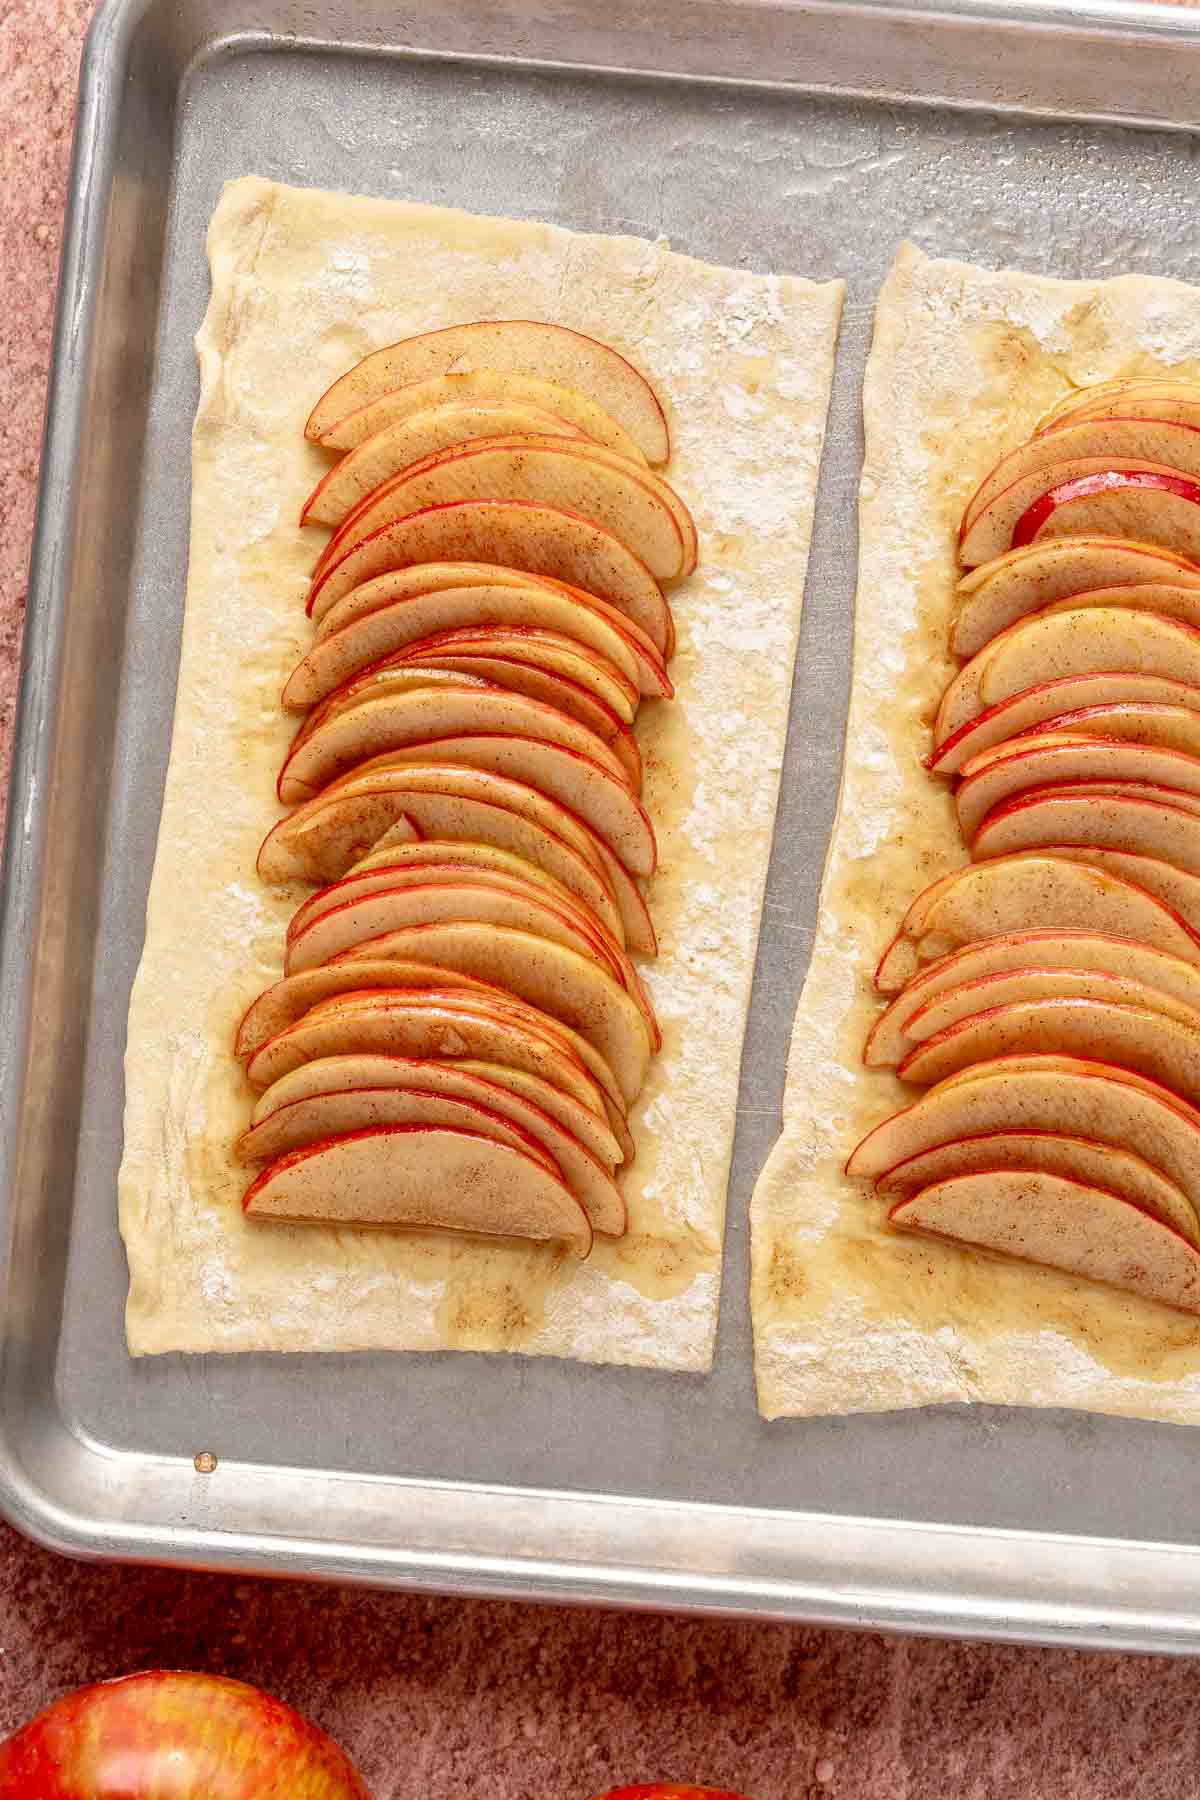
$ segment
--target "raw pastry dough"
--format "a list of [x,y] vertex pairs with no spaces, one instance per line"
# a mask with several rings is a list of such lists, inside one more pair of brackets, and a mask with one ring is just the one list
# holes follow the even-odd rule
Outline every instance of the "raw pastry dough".
[[[194,438],[191,555],[174,734],[141,964],[130,1007],[120,1218],[132,1273],[126,1323],[131,1351],[500,1348],[682,1369],[709,1367],[717,1315],[724,1208],[741,1050],[773,818],[842,287],[709,267],[640,240],[580,236],[552,227],[284,187],[250,177],[227,187],[209,231],[214,293],[198,340],[202,391]],[[662,862],[650,895],[664,953],[646,972],[666,1040],[633,1120],[640,1152],[626,1184],[633,1229],[580,1266],[552,1248],[459,1242],[444,1236],[247,1226],[238,1206],[246,1178],[227,1148],[247,1117],[250,1096],[229,1048],[243,1006],[278,973],[284,926],[299,896],[268,893],[253,872],[258,841],[276,816],[273,780],[295,723],[279,710],[280,685],[311,637],[302,602],[321,535],[297,529],[299,506],[329,459],[301,436],[309,407],[333,377],[368,350],[422,329],[496,315],[543,318],[588,331],[623,350],[649,375],[667,406],[676,448],[668,473],[697,514],[703,567],[678,592],[677,702],[645,705],[637,724]]]
[[965,500],[996,457],[1028,437],[1041,414],[1073,388],[1132,372],[1200,376],[1200,291],[1169,280],[1134,276],[1094,283],[1059,281],[932,260],[905,246],[881,294],[864,392],[866,457],[861,489],[854,667],[841,800],[822,889],[817,937],[794,1027],[780,1138],[757,1184],[752,1206],[754,1319],[759,1406],[767,1417],[873,1411],[951,1400],[1068,1407],[1178,1421],[1200,1421],[1200,1325],[1185,1316],[1056,1272],[992,1259],[886,1230],[882,1203],[841,1174],[841,1163],[864,1131],[921,1091],[861,1065],[862,1041],[880,1006],[870,987],[874,965],[912,899],[927,882],[966,860],[945,785],[921,768],[935,706],[955,665],[946,654],[946,632],[956,572],[953,542]]

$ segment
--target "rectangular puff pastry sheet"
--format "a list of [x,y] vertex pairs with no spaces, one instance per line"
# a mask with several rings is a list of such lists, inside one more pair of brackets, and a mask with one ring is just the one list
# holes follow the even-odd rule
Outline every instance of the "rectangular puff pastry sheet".
[[1184,1315],[1050,1270],[974,1255],[944,1243],[889,1232],[882,1203],[840,1171],[846,1156],[867,1129],[918,1095],[889,1072],[862,1068],[862,1042],[881,1005],[871,987],[874,966],[913,898],[927,883],[966,860],[946,785],[921,768],[938,699],[956,665],[946,654],[947,629],[956,579],[955,538],[964,503],[995,459],[1030,436],[1041,414],[1074,388],[1132,372],[1200,376],[1200,290],[1172,281],[1133,275],[1095,283],[1057,280],[930,259],[906,245],[881,292],[864,393],[865,439],[853,677],[840,803],[823,882],[815,946],[793,1030],[780,1138],[757,1184],[752,1205],[752,1289],[759,1405],[766,1417],[876,1411],[955,1401],[1070,1407],[1181,1422],[1200,1422],[1200,1324]]
[[[649,242],[288,187],[249,177],[227,186],[209,228],[212,297],[198,340],[202,390],[194,434],[190,560],[175,722],[142,957],[130,1004],[120,1222],[131,1268],[126,1333],[133,1352],[501,1348],[688,1371],[710,1366],[718,1308],[725,1199],[743,1038],[776,798],[842,288],[704,265]],[[697,514],[702,567],[677,593],[676,703],[644,705],[637,726],[662,865],[649,890],[663,954],[646,972],[666,1041],[632,1119],[639,1155],[625,1182],[632,1231],[579,1266],[551,1247],[333,1229],[247,1225],[239,1208],[246,1177],[229,1153],[252,1099],[230,1049],[237,1018],[255,994],[279,976],[285,925],[299,896],[269,893],[254,874],[257,844],[277,815],[274,779],[296,721],[279,711],[280,685],[311,639],[303,599],[322,535],[297,528],[300,505],[329,459],[302,437],[307,412],[328,383],[365,353],[410,334],[466,320],[509,316],[563,323],[613,344],[646,372],[665,402],[675,445],[668,474]]]

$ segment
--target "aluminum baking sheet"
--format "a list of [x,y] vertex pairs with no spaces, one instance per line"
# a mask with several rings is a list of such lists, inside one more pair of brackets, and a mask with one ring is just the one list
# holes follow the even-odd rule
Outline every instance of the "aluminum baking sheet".
[[[854,581],[859,389],[877,288],[903,235],[935,253],[1072,277],[1141,269],[1200,281],[1194,211],[1200,16],[1181,8],[976,6],[949,16],[887,6],[674,3],[575,10],[557,1],[502,17],[467,0],[409,8],[234,0],[113,0],[96,21],[85,65],[10,817],[0,998],[0,1190],[4,1294],[0,1399],[0,1503],[22,1528],[64,1551],[439,1589],[770,1615],[1041,1640],[1200,1650],[1200,1573],[1192,1432],[1076,1414],[974,1408],[765,1424],[754,1410],[744,1217],[754,1177],[775,1135],[790,1020],[807,956],[840,765]],[[165,1357],[130,1363],[121,1336],[126,1272],[115,1221],[126,1000],[137,961],[166,761],[184,592],[195,333],[207,299],[204,228],[223,180],[243,173],[654,237],[706,260],[850,281],[739,1114],[719,1352],[710,1378],[495,1356]],[[336,41],[351,15],[360,43]]]

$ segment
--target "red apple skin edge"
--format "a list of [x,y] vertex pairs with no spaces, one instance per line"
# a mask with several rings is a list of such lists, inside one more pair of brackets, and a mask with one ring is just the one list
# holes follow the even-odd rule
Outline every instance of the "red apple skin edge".
[[667,1783],[652,1783],[615,1788],[596,1798],[596,1800],[746,1800],[746,1798],[731,1791],[689,1784]]
[[1041,528],[1061,504],[1110,491],[1137,489],[1164,491],[1196,504],[1200,504],[1200,486],[1183,476],[1158,475],[1152,472],[1114,469],[1079,477],[1051,488],[1030,505],[1018,521],[1012,535],[1011,549],[1023,548],[1035,540]]
[[372,1800],[367,1788],[335,1742],[287,1705],[243,1683],[207,1674],[152,1671],[81,1689],[48,1707],[0,1746],[0,1796],[10,1800],[229,1800]]

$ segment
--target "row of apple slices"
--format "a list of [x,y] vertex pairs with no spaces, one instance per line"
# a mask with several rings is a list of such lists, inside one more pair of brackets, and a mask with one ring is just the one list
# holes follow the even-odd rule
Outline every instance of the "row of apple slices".
[[295,808],[267,835],[258,862],[266,880],[328,883],[298,908],[288,932],[284,977],[248,1009],[236,1047],[260,1096],[238,1154],[266,1166],[245,1197],[253,1216],[417,1225],[556,1239],[585,1255],[594,1230],[618,1235],[627,1225],[614,1171],[634,1153],[626,1116],[661,1034],[628,951],[655,953],[654,931],[635,878],[654,869],[654,834],[639,800],[642,762],[630,727],[643,694],[668,696],[673,623],[658,582],[690,572],[697,548],[689,513],[649,465],[669,451],[660,409],[640,376],[605,347],[552,327],[505,321],[426,335],[366,359],[317,403],[307,435],[347,452],[305,503],[303,520],[334,527],[309,591],[317,641],[284,687],[284,706],[306,713],[280,775],[279,798]]
[[1077,393],[1047,415],[1032,438],[1001,458],[979,485],[966,506],[959,534],[959,560],[968,569],[989,562],[1009,550],[1070,536],[1109,534],[1195,555],[1200,553],[1200,384],[1149,378],[1117,381]]
[[[935,722],[931,770],[957,778],[955,810],[976,864],[934,884],[916,900],[876,972],[879,991],[896,996],[871,1031],[863,1058],[931,1088],[929,1099],[883,1123],[850,1157],[849,1173],[873,1175],[893,1223],[1101,1279],[1190,1310],[1200,1310],[1200,1191],[1186,1162],[1169,1174],[1153,1133],[1138,1144],[1121,1135],[1124,1099],[1106,1116],[1113,1081],[1139,1082],[1194,1129],[1200,1124],[1200,935],[1200,573],[1159,524],[1157,544],[1091,535],[1036,542],[1018,528],[1010,550],[1003,537],[1037,488],[1060,482],[1060,446],[1104,452],[1111,427],[1125,450],[1134,430],[1194,432],[1200,425],[1200,389],[1170,394],[1086,394],[1048,420],[1032,443],[1001,462],[968,505],[960,542],[964,563],[978,562],[982,532],[1005,522],[984,553],[1002,552],[962,581],[950,645],[969,660],[948,688]],[[948,1129],[965,1103],[965,1132],[905,1148],[929,1119]],[[1097,522],[1077,509],[1057,512],[1046,536]],[[993,1084],[943,1102],[942,1094],[979,1073]],[[1086,1069],[1092,1086],[1080,1089],[1062,1078]],[[1047,1102],[1031,1124],[1030,1095]],[[1159,503],[1142,496],[1130,518]],[[1083,1094],[1102,1103],[1080,1111]]]

